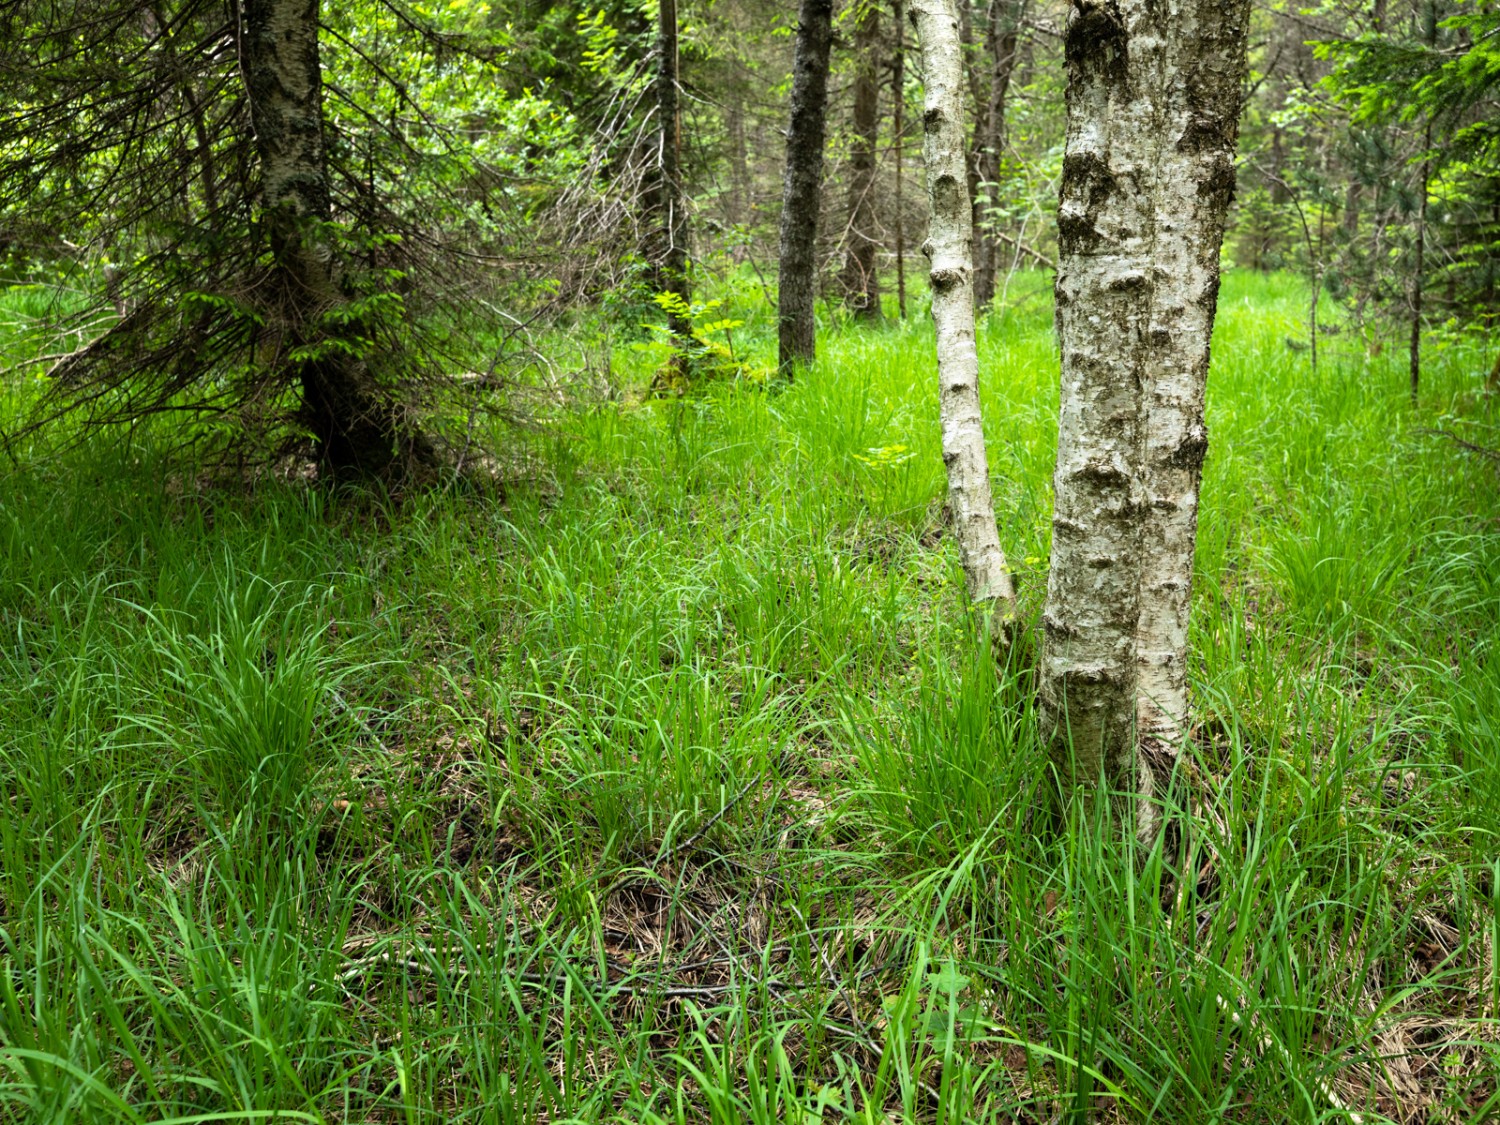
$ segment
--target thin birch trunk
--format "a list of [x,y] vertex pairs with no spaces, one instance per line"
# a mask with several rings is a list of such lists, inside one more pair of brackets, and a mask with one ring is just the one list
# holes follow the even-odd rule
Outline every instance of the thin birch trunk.
[[875,202],[879,107],[878,90],[879,10],[875,0],[859,0],[863,3],[856,29],[856,71],[854,83],[853,125],[854,139],[850,161],[849,223],[848,242],[844,270],[844,288],[849,309],[861,320],[880,320],[881,312],[877,257],[879,242],[875,235]]
[[791,116],[787,135],[780,236],[780,255],[778,285],[779,325],[779,369],[790,377],[798,364],[810,364],[815,358],[815,306],[817,291],[816,246],[824,150],[827,85],[832,34],[832,0],[802,0],[795,44]]
[[1153,834],[1152,776],[1137,754],[1137,736],[1180,736],[1188,719],[1185,662],[1199,483],[1207,442],[1203,411],[1224,222],[1235,184],[1234,159],[1250,0],[1074,0],[1066,34],[1068,126],[1059,211],[1059,266],[1056,296],[1062,375],[1053,547],[1044,623],[1040,694],[1044,719],[1059,769],[1077,785],[1104,778],[1112,787],[1137,793],[1138,830]]
[[923,248],[929,259],[939,378],[943,457],[947,471],[952,521],[971,600],[993,607],[996,639],[1008,638],[1016,614],[1014,586],[996,528],[978,389],[978,364],[974,325],[971,204],[968,193],[964,117],[964,74],[958,13],[953,0],[911,0],[910,17],[918,37],[924,76],[924,151],[930,211],[929,236]]

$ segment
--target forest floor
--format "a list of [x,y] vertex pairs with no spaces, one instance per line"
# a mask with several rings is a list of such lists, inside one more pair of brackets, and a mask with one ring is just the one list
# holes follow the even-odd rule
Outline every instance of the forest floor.
[[[1125,846],[1102,800],[1057,813],[1034,723],[1026,646],[997,677],[946,535],[929,322],[828,332],[817,367],[788,388],[729,381],[682,399],[598,401],[506,441],[516,478],[501,489],[439,488],[394,499],[288,483],[207,484],[149,440],[99,442],[0,474],[0,1084],[0,1121],[774,1122],[1340,1121],[1477,1122],[1500,1115],[1500,498],[1495,465],[1432,430],[1483,439],[1496,414],[1479,396],[1483,356],[1432,346],[1420,409],[1406,401],[1404,355],[1370,359],[1349,335],[1325,337],[1318,375],[1297,349],[1305,292],[1292,278],[1227,277],[1210,387],[1211,438],[1199,541],[1192,676],[1201,725],[1169,795],[1170,828],[1151,852]],[[981,327],[983,381],[1001,535],[1034,616],[1045,578],[1057,390],[1047,289],[1033,277],[1012,288],[1016,310]],[[765,312],[738,334],[764,348]]]

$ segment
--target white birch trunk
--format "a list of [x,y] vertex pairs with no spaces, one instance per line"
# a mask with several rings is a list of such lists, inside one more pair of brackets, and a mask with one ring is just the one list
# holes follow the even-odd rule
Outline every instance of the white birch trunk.
[[1015,616],[1015,590],[996,527],[980,408],[973,300],[972,217],[967,178],[963,101],[964,73],[958,13],[953,0],[913,0],[908,13],[918,36],[924,75],[924,151],[930,210],[929,235],[923,249],[929,260],[939,379],[943,458],[947,471],[952,519],[971,600],[993,606],[996,639],[1008,638]]
[[1151,771],[1137,759],[1138,735],[1179,737],[1188,723],[1185,659],[1199,481],[1206,444],[1203,409],[1224,219],[1234,186],[1234,156],[1248,22],[1248,0],[1074,0],[1065,41],[1068,70],[1068,125],[1059,214],[1059,269],[1055,294],[1062,374],[1053,548],[1044,623],[1040,702],[1059,767],[1078,784],[1099,780],[1139,793],[1140,829],[1152,832]]

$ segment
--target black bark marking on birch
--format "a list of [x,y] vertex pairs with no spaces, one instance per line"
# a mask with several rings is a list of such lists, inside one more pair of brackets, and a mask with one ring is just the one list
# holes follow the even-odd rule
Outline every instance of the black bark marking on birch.
[[942,173],[935,178],[932,185],[932,192],[935,206],[945,208],[959,207],[963,205],[962,199],[963,189],[959,181],[952,174]]
[[1042,619],[1042,627],[1049,636],[1064,639],[1077,635],[1077,630],[1065,622],[1049,614],[1043,614]]
[[[1195,302],[1208,316],[1210,329],[1216,316],[1218,298],[1221,285],[1221,273],[1219,265],[1219,257],[1216,251],[1211,261],[1206,261],[1206,267],[1209,275],[1202,290]],[[1207,349],[1204,356],[1207,363]],[[1219,233],[1222,239],[1222,227]]]
[[1089,253],[1102,241],[1095,224],[1099,213],[1117,187],[1116,180],[1107,163],[1093,152],[1065,156],[1062,172],[1058,229],[1060,252],[1064,254]]
[[963,281],[963,272],[955,269],[937,269],[930,272],[930,281],[934,289],[944,294]]
[[1176,468],[1199,471],[1204,462],[1208,448],[1208,435],[1206,425],[1201,425],[1196,427],[1183,437],[1168,457],[1167,463]]
[[1136,293],[1143,292],[1148,284],[1145,274],[1138,272],[1131,272],[1114,278],[1105,286],[1108,291],[1120,293]]
[[1237,182],[1236,168],[1231,153],[1233,149],[1232,143],[1229,147],[1221,147],[1212,161],[1212,167],[1196,187],[1196,195],[1200,202],[1215,210],[1228,207],[1233,199]]
[[1128,488],[1131,478],[1129,473],[1114,465],[1093,461],[1087,461],[1074,474],[1077,478],[1108,487]]
[[1079,666],[1065,674],[1063,681],[1089,685],[1107,685],[1119,688],[1123,687],[1123,679],[1119,674],[1107,669],[1087,666]]
[[1228,127],[1218,116],[1204,116],[1194,113],[1177,144],[1178,151],[1186,153],[1205,153],[1223,149],[1225,145],[1225,134]]
[[1070,69],[1089,70],[1106,77],[1111,84],[1126,82],[1128,63],[1128,35],[1123,18],[1116,0],[1074,0],[1072,15],[1066,30],[1064,42],[1065,60]]

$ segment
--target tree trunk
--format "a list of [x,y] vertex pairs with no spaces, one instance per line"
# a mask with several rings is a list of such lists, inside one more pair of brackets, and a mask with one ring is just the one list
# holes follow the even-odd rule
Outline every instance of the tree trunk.
[[[749,225],[753,208],[752,183],[749,168],[743,106],[744,92],[740,83],[736,82],[726,103],[727,129],[729,135],[731,188],[729,206],[731,225],[741,229],[737,236],[744,237],[743,229]],[[743,246],[736,245],[736,262],[743,260]]]
[[[659,293],[676,293],[684,307],[691,301],[690,270],[686,197],[681,174],[681,120],[679,102],[679,62],[677,0],[659,0],[656,46],[657,68],[654,85],[658,131],[658,153],[646,201],[653,211],[656,244],[651,259],[653,288]],[[669,329],[680,342],[691,336],[691,322],[682,310],[668,310]]]
[[1000,240],[993,228],[1006,136],[1006,97],[1016,61],[1020,21],[1024,10],[1024,0],[992,0],[986,37],[986,51],[991,72],[986,102],[981,111],[975,132],[975,165],[979,182],[974,204],[975,243],[975,299],[978,309],[986,309],[994,300],[1001,259]]
[[[1426,230],[1431,170],[1431,157],[1424,159],[1421,167],[1419,208],[1416,235],[1415,258],[1412,286],[1409,355],[1410,396],[1413,407],[1418,403],[1421,367],[1421,332],[1423,308]],[[1430,153],[1432,138],[1432,124],[1429,116],[1424,136],[1425,151]]]
[[787,135],[780,236],[779,291],[779,370],[791,377],[797,364],[810,364],[815,357],[815,304],[817,292],[816,245],[824,147],[827,84],[832,33],[832,0],[802,0],[796,37],[790,123]]
[[296,360],[305,420],[317,440],[322,461],[334,472],[381,473],[393,467],[400,445],[426,449],[403,425],[398,407],[379,386],[363,353],[370,326],[326,315],[349,303],[339,275],[337,250],[328,232],[332,219],[324,133],[318,31],[319,0],[244,0],[240,61],[261,173],[261,209],[277,268],[291,352],[304,356]]
[[1060,198],[1056,306],[1062,370],[1053,547],[1045,609],[1041,683],[1043,721],[1061,774],[1079,785],[1105,778],[1113,788],[1138,792],[1137,829],[1154,833],[1150,770],[1137,756],[1137,736],[1167,740],[1184,734],[1188,716],[1185,658],[1199,483],[1207,442],[1203,410],[1223,229],[1235,182],[1234,159],[1250,0],[1074,0],[1066,33],[1068,126]]
[[996,639],[1007,639],[1014,624],[1016,605],[1012,579],[997,535],[978,390],[978,363],[974,327],[971,206],[968,195],[964,111],[964,74],[958,14],[953,0],[912,0],[909,12],[919,40],[924,76],[924,151],[930,211],[929,236],[923,248],[929,259],[939,381],[943,457],[947,471],[952,522],[971,600],[992,607]]
[[856,35],[857,68],[854,81],[853,127],[854,139],[851,156],[848,245],[844,270],[844,288],[849,309],[861,320],[880,320],[881,314],[877,259],[879,244],[875,230],[875,197],[879,107],[878,90],[879,11],[875,0],[860,0],[864,5],[859,17]]
[[904,321],[907,315],[905,272],[905,241],[903,176],[905,133],[904,63],[905,59],[905,17],[903,0],[894,0],[894,46],[892,86],[895,171],[894,210],[898,313],[900,319]]

